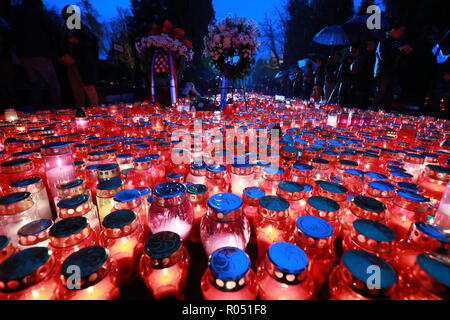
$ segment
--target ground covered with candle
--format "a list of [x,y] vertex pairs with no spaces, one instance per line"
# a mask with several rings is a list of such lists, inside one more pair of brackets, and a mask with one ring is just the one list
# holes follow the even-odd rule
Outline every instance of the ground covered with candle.
[[146,299],[169,300],[299,300],[448,299],[450,266],[450,187],[450,121],[441,119],[344,108],[325,104],[313,105],[300,101],[279,102],[270,96],[250,95],[246,101],[240,97],[223,112],[190,112],[174,109],[161,109],[149,103],[124,104],[88,108],[81,117],[72,110],[61,110],[57,113],[17,114],[17,119],[0,118],[0,300],[123,300]]

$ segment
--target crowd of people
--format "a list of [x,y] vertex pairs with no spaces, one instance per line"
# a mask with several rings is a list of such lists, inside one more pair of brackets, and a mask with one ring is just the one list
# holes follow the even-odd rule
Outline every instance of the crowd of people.
[[[95,87],[96,77],[96,67],[99,52],[98,39],[82,22],[79,28],[71,28],[69,23],[60,24],[48,14],[44,7],[42,0],[23,0],[21,5],[11,7],[10,1],[2,1],[2,7],[0,11],[0,56],[0,82],[0,99],[1,107],[5,108],[14,105],[14,100],[17,96],[16,88],[14,80],[18,69],[26,75],[25,82],[29,92],[31,111],[37,111],[49,105],[53,111],[62,107],[60,82],[63,80],[69,83],[72,94],[74,107],[79,108],[98,105],[98,95]],[[61,13],[64,23],[71,17],[70,5],[64,7]],[[64,69],[62,73],[57,72],[56,69]],[[61,79],[61,75],[67,78]]]
[[309,100],[334,102],[344,106],[366,109],[371,108],[392,110],[394,94],[401,96],[404,104],[414,105],[422,108],[433,94],[450,93],[450,59],[442,64],[438,64],[435,57],[429,48],[409,46],[405,41],[406,28],[401,24],[395,24],[384,39],[374,39],[348,47],[342,50],[335,48],[333,53],[327,58],[316,56],[308,60],[302,69],[297,66],[284,74],[281,78],[273,79],[266,78],[263,82],[256,85],[255,90],[261,93],[271,95],[280,94],[290,98],[298,98]]

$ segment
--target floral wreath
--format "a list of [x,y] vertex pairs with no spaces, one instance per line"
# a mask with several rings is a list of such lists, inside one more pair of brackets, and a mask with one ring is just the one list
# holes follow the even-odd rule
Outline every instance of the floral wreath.
[[259,45],[257,41],[259,34],[256,23],[245,18],[237,17],[232,18],[227,18],[219,23],[214,22],[208,26],[208,35],[204,38],[205,46],[204,56],[210,57],[215,68],[222,74],[232,79],[241,78],[248,74],[250,70],[250,66],[254,63],[254,56]]
[[140,41],[136,42],[136,48],[139,54],[144,54],[148,52],[152,53],[155,51],[162,50],[172,54],[177,58],[182,57],[186,58],[187,61],[192,61],[194,53],[192,49],[193,47],[192,42],[184,38],[186,32],[180,28],[174,28],[171,22],[166,20],[162,26],[153,23],[152,30],[149,31],[149,35],[140,39]]

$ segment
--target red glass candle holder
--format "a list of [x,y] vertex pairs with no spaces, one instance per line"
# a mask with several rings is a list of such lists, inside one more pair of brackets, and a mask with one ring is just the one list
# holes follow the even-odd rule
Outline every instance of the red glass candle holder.
[[207,166],[205,162],[193,162],[190,167],[190,171],[186,178],[186,183],[199,184],[205,185],[206,177],[206,170]]
[[141,193],[136,189],[130,190],[123,190],[117,193],[114,197],[115,202],[113,210],[132,210],[136,214],[143,229],[146,234],[149,229],[147,224],[148,222],[148,212],[144,203],[144,201],[141,197]]
[[106,216],[102,224],[103,228],[99,240],[99,244],[109,250],[110,257],[117,262],[119,269],[119,283],[122,285],[128,285],[134,282],[139,260],[142,254],[144,245],[144,230],[134,211],[128,210],[117,210]]
[[297,183],[307,183],[314,180],[312,178],[314,171],[313,167],[310,165],[305,163],[295,162],[291,168],[289,181],[290,180]]
[[10,160],[2,163],[0,167],[1,167],[1,184],[4,189],[8,190],[10,184],[16,181],[25,179],[30,178],[36,175],[36,171],[33,164],[31,159],[21,158],[18,159]]
[[230,181],[231,185],[231,192],[241,197],[243,196],[243,190],[249,187],[254,186],[254,165],[246,163],[248,164],[233,164],[231,167]]
[[285,242],[279,242],[272,245],[269,249],[263,264],[258,268],[257,273],[260,300],[309,300],[313,298],[314,292],[314,283],[307,271],[308,259],[303,250],[293,244]]
[[450,168],[446,167],[439,166],[433,165],[427,165],[422,175],[418,180],[418,184],[424,191],[424,196],[428,197],[432,205],[438,205],[442,198],[446,187],[450,180]]
[[10,240],[5,236],[1,235],[0,238],[0,264],[4,262],[7,259],[13,254],[16,252],[16,248]]
[[139,263],[139,268],[140,274],[145,284],[155,299],[160,300],[180,300],[184,299],[184,291],[190,258],[188,253],[182,244],[181,238],[175,233],[166,231],[154,234],[148,240],[145,245],[144,253]]
[[[397,281],[397,275],[395,271],[389,263],[375,255],[365,251],[357,250],[351,250],[343,253],[340,264],[333,269],[329,277],[330,300],[367,300],[390,299],[394,294]],[[371,282],[369,278],[375,270],[379,271],[380,281],[375,285]]]
[[208,188],[209,196],[212,196],[219,193],[226,193],[231,191],[231,184],[229,175],[228,175],[226,166],[217,164],[207,166],[207,172],[206,177],[205,184]]
[[12,192],[27,192],[31,193],[33,199],[36,205],[39,216],[43,219],[52,219],[52,213],[47,192],[42,179],[39,177],[32,177],[30,178],[16,181],[10,184],[10,188]]
[[278,183],[285,180],[285,170],[279,167],[270,166],[263,168],[263,178],[260,183],[259,188],[264,191],[267,195],[276,195],[276,194],[278,187]]
[[256,230],[258,215],[259,200],[265,196],[265,192],[257,187],[249,187],[243,190],[243,211],[248,220],[250,224],[251,230],[251,235],[250,242],[256,242]]
[[36,247],[23,250],[12,255],[0,265],[0,294],[3,294],[2,300],[56,300],[60,298],[58,289],[59,285],[57,274],[58,270],[55,259],[50,250],[42,247]]
[[193,208],[194,212],[194,221],[191,233],[190,240],[194,242],[201,242],[200,233],[200,224],[202,219],[205,215],[207,210],[208,190],[206,186],[201,184],[192,184],[187,188],[187,192],[188,196]]
[[100,232],[100,223],[96,207],[92,202],[91,197],[85,194],[80,194],[74,196],[70,198],[64,199],[58,202],[57,206],[59,210],[58,214],[60,219],[66,219],[72,217],[78,217],[76,216],[85,217],[88,221],[90,226],[98,235]]
[[53,224],[52,220],[43,219],[39,220],[36,220],[27,224],[18,230],[18,236],[19,240],[18,247],[21,251],[22,250],[32,247],[48,247],[49,241],[49,231]]
[[258,293],[258,285],[256,279],[256,275],[250,267],[250,260],[247,254],[239,248],[227,247],[219,249],[212,253],[209,259],[209,266],[202,277],[201,286],[202,296],[207,300],[256,300]]
[[312,196],[307,201],[305,214],[308,215],[318,217],[323,219],[330,223],[333,228],[334,232],[333,236],[334,238],[339,236],[342,228],[340,219],[341,215],[341,209],[339,203],[331,199],[325,197],[319,196]]
[[293,222],[304,213],[304,208],[306,204],[306,200],[308,197],[308,191],[304,188],[308,189],[308,185],[293,182],[289,181],[283,181],[278,184],[277,195],[278,196],[288,201],[289,203],[289,208],[290,218]]
[[[115,300],[119,298],[119,271],[118,266],[114,260],[110,257],[107,249],[99,246],[89,246],[71,254],[62,265],[60,277],[60,300]],[[74,272],[79,272],[81,277],[77,280],[73,280]]]

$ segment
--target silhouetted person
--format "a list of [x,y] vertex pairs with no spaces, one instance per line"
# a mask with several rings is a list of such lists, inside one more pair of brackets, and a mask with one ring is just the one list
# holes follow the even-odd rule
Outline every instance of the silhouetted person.
[[376,52],[375,77],[377,82],[377,93],[374,102],[374,107],[389,110],[391,109],[395,84],[396,84],[399,61],[402,53],[410,53],[414,50],[408,45],[403,45],[401,41],[405,31],[405,26],[399,25],[397,24],[378,45]]
[[369,105],[369,100],[372,87],[374,83],[373,73],[375,62],[375,53],[376,45],[374,41],[368,41],[366,47],[361,49],[362,54],[359,55],[352,64],[350,69],[350,73],[353,77],[352,82],[352,100],[351,104],[355,107],[364,109],[368,109]]
[[313,67],[311,61],[308,60],[306,63],[306,67],[303,73],[303,95],[302,99],[309,100],[312,94],[314,83],[314,74]]
[[315,102],[319,102],[323,99],[324,95],[325,75],[325,71],[324,62],[322,58],[318,58],[316,62],[317,62],[318,68],[315,70],[314,75],[314,94],[313,94]]
[[298,99],[302,97],[303,83],[303,74],[301,69],[297,66],[295,76],[293,80],[293,97]]
[[[89,29],[86,25],[82,24],[80,29],[68,29],[65,23],[64,30],[64,43],[63,50],[65,55],[60,61],[67,66],[67,74],[74,98],[74,104],[76,108],[86,107],[86,95],[89,102],[90,106],[98,106],[98,97],[95,85],[97,74],[98,53],[99,53],[98,39]],[[69,5],[64,7],[61,14],[65,22],[66,21],[72,16],[68,13]]]
[[360,48],[355,45],[350,47],[350,48],[343,60],[338,73],[338,81],[340,82],[339,95],[339,104],[344,107],[354,106],[353,105],[354,92],[351,90],[354,85],[354,76],[351,71],[351,67],[355,61],[361,54]]
[[61,42],[61,37],[60,28],[48,15],[44,10],[43,4],[41,0],[23,0],[22,6],[13,7],[12,14],[12,21],[13,37],[17,55],[21,64],[24,68],[30,82],[33,106],[39,108],[42,104],[41,95],[44,88],[49,90],[51,105],[52,109],[54,110],[60,107],[61,99],[60,87],[52,60],[57,57],[58,47]]
[[325,99],[328,101],[333,91],[338,83],[338,79],[337,76],[341,61],[342,56],[339,52],[335,52],[329,59],[327,64],[325,68],[325,89],[324,87],[325,95]]

